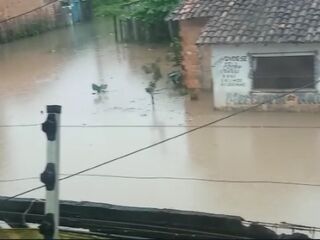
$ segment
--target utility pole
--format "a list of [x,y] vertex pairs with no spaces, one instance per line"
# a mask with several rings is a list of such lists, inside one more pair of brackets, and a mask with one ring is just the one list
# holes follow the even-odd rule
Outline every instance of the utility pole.
[[45,171],[41,175],[41,182],[45,183],[46,190],[46,194],[45,215],[44,219],[40,227],[40,233],[44,236],[46,240],[59,239],[59,219],[60,215],[59,206],[59,174],[60,152],[60,122],[61,106],[53,105],[47,107],[47,120],[42,125],[42,131],[46,133],[47,139],[47,165]]

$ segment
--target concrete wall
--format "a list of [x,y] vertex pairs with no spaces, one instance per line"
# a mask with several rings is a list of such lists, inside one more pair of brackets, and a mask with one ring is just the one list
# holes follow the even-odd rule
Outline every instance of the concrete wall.
[[[270,45],[242,45],[238,46],[226,45],[212,45],[214,50],[212,56],[212,74],[214,81],[214,88],[213,92],[214,96],[214,106],[218,109],[228,109],[248,107],[273,99],[278,96],[283,95],[284,92],[263,92],[253,91],[253,86],[251,58],[250,54],[255,54],[264,53],[285,55],[289,53],[302,54],[314,52],[316,54],[315,67],[315,81],[320,81],[320,58],[316,51],[320,51],[320,44],[272,44]],[[280,98],[272,101],[272,103],[263,105],[260,109],[265,110],[279,110],[302,111],[320,111],[320,84],[317,82],[315,89],[301,91],[284,98]]]
[[[68,20],[66,12],[62,9],[59,1],[57,2],[53,0],[0,0],[0,21],[5,21],[0,23],[0,42],[4,42],[12,40],[18,38],[26,36],[33,35],[46,30],[59,26],[68,24]],[[38,8],[50,2],[54,2],[47,6],[39,9]]]
[[191,89],[207,88],[211,88],[211,83],[210,60],[211,56],[210,51],[210,47],[205,46],[200,49],[197,47],[196,42],[200,35],[202,29],[209,20],[206,18],[199,18],[195,19],[187,20],[180,21],[180,36],[182,41],[183,55],[184,79],[187,87]]
[[16,16],[29,11],[44,4],[44,0],[0,0],[0,20],[2,20],[10,18],[14,16]]

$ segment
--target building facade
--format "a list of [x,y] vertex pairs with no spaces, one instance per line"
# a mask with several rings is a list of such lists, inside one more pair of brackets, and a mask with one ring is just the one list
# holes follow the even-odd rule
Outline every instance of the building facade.
[[[267,103],[260,107],[264,110],[284,110],[307,111],[320,111],[320,59],[319,54],[320,48],[320,44],[288,44],[271,44],[265,45],[261,44],[231,45],[220,45],[214,48],[214,54],[212,54],[212,76],[214,80],[213,97],[214,106],[218,109],[229,109],[245,107],[245,108],[266,102]],[[288,93],[284,98],[282,96]]]
[[[231,109],[246,108],[258,105],[259,109],[266,110],[320,111],[320,59],[319,55],[320,45],[320,0],[304,1],[298,0],[186,0],[171,14],[175,14],[171,19],[177,18],[181,23],[186,19],[194,21],[204,15],[210,19],[201,29],[196,42],[197,50],[207,47],[206,53],[210,56],[210,71],[201,70],[204,64],[198,58],[199,68],[204,76],[210,75],[212,80],[213,103],[216,109]],[[191,27],[182,27],[182,40],[190,38],[195,39],[194,33],[188,34],[188,29],[192,31]],[[186,72],[193,73],[193,68],[189,64],[185,64]],[[201,78],[193,77],[201,84]],[[183,61],[187,63],[193,60],[190,58]],[[194,11],[202,12],[194,15]],[[187,76],[186,81],[190,81]]]
[[211,17],[214,16],[215,11],[219,8],[213,0],[183,0],[179,5],[167,18],[168,21],[174,21],[178,22],[179,28],[179,34],[182,46],[182,51],[183,61],[182,63],[184,71],[183,73],[185,85],[190,89],[212,89],[211,64],[210,46],[205,45],[197,46],[197,41],[201,33]]
[[180,30],[180,37],[182,45],[183,52],[182,53],[183,61],[182,63],[184,71],[183,73],[186,86],[190,89],[201,89],[199,88],[211,89],[212,83],[211,74],[207,74],[210,72],[210,59],[211,57],[209,53],[210,51],[210,47],[204,45],[199,48],[196,44],[203,27],[207,24],[209,18],[198,18],[194,19],[182,20],[179,22]]

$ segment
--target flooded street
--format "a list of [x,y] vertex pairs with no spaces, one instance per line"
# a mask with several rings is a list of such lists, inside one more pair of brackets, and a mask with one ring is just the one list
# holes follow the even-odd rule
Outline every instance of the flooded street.
[[[63,174],[70,174],[95,165],[184,132],[195,127],[228,115],[230,113],[213,111],[210,94],[204,92],[198,101],[191,102],[188,97],[182,97],[172,90],[166,79],[162,79],[160,88],[169,88],[156,95],[156,105],[153,111],[150,98],[145,90],[151,78],[140,69],[143,65],[154,61],[160,57],[163,73],[169,70],[171,64],[164,61],[168,49],[161,45],[115,44],[111,23],[96,22],[58,30],[39,36],[0,46],[0,172],[0,195],[10,196],[41,184],[38,179],[20,179],[37,177],[44,169],[46,158],[46,139],[39,126],[11,126],[43,123],[46,116],[42,112],[47,104],[58,104],[63,105],[61,147],[61,170]],[[319,214],[320,186],[278,184],[285,183],[320,184],[320,114],[298,113],[250,112],[233,117],[209,128],[204,129],[89,172],[85,175],[66,180],[61,185],[61,199],[68,200],[102,202],[121,205],[189,210],[240,216],[248,220],[278,223],[286,222],[320,227]],[[100,97],[92,94],[91,83],[108,84],[108,92]],[[44,198],[46,191],[40,190],[24,196],[29,197]],[[227,180],[223,182],[201,181],[205,180]],[[20,181],[7,181],[16,179]]]

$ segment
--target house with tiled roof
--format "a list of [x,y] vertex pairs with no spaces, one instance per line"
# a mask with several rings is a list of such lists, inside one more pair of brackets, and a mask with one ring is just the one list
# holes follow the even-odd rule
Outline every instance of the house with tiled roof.
[[210,47],[203,45],[199,48],[196,44],[203,29],[210,20],[226,1],[222,0],[212,1],[214,0],[182,0],[178,7],[167,17],[167,20],[179,22],[180,34],[183,50],[182,56],[183,54],[184,77],[185,83],[189,89],[197,89],[201,88],[210,89],[212,88],[212,81],[210,71]]
[[[265,102],[264,108],[270,110],[284,109],[301,110],[320,110],[320,60],[319,56],[320,44],[320,0],[185,0],[169,17],[173,20],[185,21],[184,19],[191,21],[202,16],[209,18],[208,22],[201,29],[196,42],[198,50],[205,47],[210,49],[210,69],[208,73],[212,79],[214,106],[219,109],[242,108]],[[284,93],[292,92],[296,88],[302,88],[281,99]],[[187,34],[182,32],[181,36],[183,41]],[[194,78],[196,82],[201,83],[200,79]],[[189,65],[184,65],[187,73]],[[185,60],[186,63],[191,60]]]

